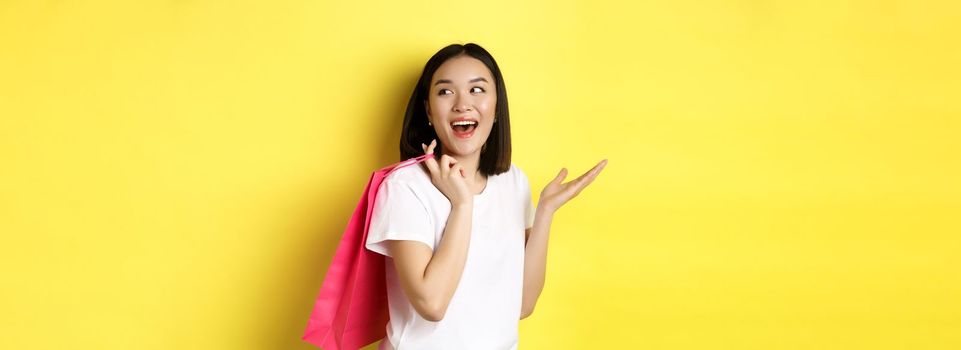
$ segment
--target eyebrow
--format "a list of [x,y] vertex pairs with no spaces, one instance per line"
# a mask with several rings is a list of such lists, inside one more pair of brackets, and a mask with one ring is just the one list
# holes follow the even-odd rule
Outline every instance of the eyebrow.
[[[472,83],[480,81],[482,81],[486,83],[490,83],[483,77],[480,77],[469,80],[468,83]],[[452,83],[452,81],[447,79],[442,79],[435,82],[434,86],[444,83]]]

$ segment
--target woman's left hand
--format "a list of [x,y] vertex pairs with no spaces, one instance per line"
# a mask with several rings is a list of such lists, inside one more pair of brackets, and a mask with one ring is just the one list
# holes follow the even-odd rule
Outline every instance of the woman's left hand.
[[545,186],[541,193],[538,209],[547,210],[551,213],[555,212],[563,205],[576,196],[588,185],[593,181],[607,164],[607,159],[600,162],[590,170],[574,180],[565,183],[561,183],[567,175],[567,168],[562,168],[556,178]]

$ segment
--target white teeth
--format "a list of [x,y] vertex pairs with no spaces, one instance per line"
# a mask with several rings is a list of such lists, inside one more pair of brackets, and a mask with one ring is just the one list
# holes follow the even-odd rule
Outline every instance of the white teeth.
[[470,121],[456,121],[450,124],[453,126],[464,125],[476,125],[477,123],[478,122]]

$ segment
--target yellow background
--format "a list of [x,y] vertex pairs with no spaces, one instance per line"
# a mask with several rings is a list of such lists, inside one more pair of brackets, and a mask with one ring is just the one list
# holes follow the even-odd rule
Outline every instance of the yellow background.
[[401,116],[414,83],[429,55],[450,42],[477,42],[489,49],[503,68],[511,104],[515,163],[527,173],[536,194],[564,166],[577,175],[604,157],[611,163],[594,184],[558,213],[551,234],[547,284],[533,316],[520,323],[521,349],[961,349],[961,237],[961,5],[952,1],[862,1],[666,1],[635,4],[591,1],[380,2],[252,1],[2,1],[0,14],[0,349],[310,349],[300,338],[337,241],[371,171],[396,160]]

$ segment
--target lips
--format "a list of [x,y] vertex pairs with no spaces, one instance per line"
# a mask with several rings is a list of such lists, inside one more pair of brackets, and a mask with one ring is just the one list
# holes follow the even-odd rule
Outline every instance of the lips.
[[476,119],[461,117],[463,118],[458,118],[452,121],[450,125],[455,136],[461,138],[470,138],[473,134],[477,127],[479,123]]

